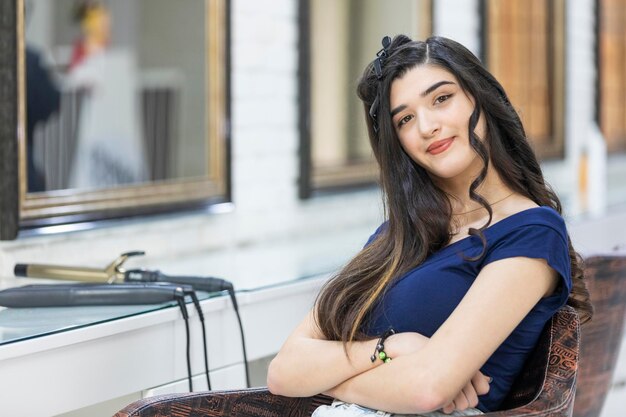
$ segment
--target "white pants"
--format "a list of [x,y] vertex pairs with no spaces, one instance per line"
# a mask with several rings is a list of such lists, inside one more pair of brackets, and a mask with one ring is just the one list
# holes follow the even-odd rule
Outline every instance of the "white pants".
[[336,399],[331,405],[324,405],[317,408],[312,415],[312,417],[358,417],[365,416],[398,417],[402,416],[409,417],[446,417],[483,415],[479,409],[471,408],[461,411],[455,411],[449,415],[442,412],[436,411],[420,414],[403,415],[397,414],[393,414],[386,412],[372,409],[355,404],[349,403],[345,403]]

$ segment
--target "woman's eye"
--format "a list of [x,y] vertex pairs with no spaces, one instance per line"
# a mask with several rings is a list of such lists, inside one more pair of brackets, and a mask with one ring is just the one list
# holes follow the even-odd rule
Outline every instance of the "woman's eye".
[[405,116],[399,120],[398,125],[398,127],[401,127],[406,123],[411,120],[411,115],[407,115]]
[[448,95],[444,95],[438,96],[435,100],[435,104],[440,104],[446,101],[453,95],[449,94],[446,94]]

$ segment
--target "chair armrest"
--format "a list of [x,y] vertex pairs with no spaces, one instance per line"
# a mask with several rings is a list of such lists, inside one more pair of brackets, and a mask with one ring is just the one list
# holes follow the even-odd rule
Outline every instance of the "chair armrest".
[[312,397],[298,398],[285,397],[271,394],[266,388],[256,388],[254,389],[204,392],[180,394],[169,394],[152,397],[136,401],[117,413],[114,417],[190,417],[195,416],[218,417],[241,416],[251,417],[255,416],[270,417],[309,417],[318,406],[332,403],[332,398],[321,395]]

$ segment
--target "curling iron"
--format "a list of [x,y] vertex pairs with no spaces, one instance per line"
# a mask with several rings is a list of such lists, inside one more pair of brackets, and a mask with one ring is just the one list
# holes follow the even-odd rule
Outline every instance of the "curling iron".
[[232,283],[222,279],[213,277],[169,276],[158,271],[152,271],[144,269],[137,269],[127,270],[123,268],[124,262],[130,257],[144,255],[145,251],[130,251],[122,254],[103,269],[84,267],[80,267],[40,264],[16,264],[14,270],[15,277],[26,277],[81,281],[85,282],[100,283],[129,282],[164,282],[187,285],[191,285],[194,289],[209,292],[229,291],[233,289]]

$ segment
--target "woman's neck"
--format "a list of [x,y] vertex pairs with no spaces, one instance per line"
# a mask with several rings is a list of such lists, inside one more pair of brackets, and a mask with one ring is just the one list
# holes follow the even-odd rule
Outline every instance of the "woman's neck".
[[[479,176],[480,169],[473,175],[467,175],[462,178],[448,179],[444,181],[440,180],[437,185],[449,196],[453,215],[466,215],[475,213],[481,217],[487,212],[482,205],[476,201],[471,199],[469,193],[469,189],[473,181]],[[504,201],[514,193],[501,179],[497,172],[490,165],[484,180],[478,187],[476,191],[486,202],[493,206],[498,204]]]

